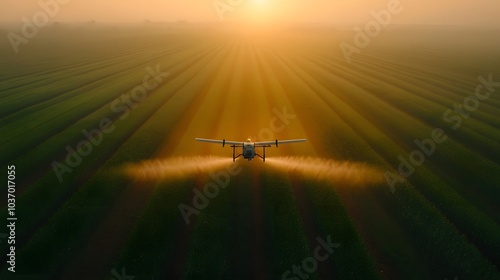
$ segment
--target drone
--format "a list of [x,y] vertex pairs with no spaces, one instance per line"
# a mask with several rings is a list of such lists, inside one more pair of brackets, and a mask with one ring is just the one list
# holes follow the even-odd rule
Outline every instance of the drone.
[[[257,156],[261,158],[265,163],[266,152],[266,147],[271,147],[274,145],[278,146],[280,144],[296,143],[301,142],[306,142],[306,139],[277,140],[273,141],[253,142],[250,138],[245,141],[226,141],[225,139],[221,140],[210,139],[200,138],[195,138],[196,141],[206,142],[211,143],[222,144],[223,148],[227,144],[233,148],[233,163],[238,157],[242,156],[249,161],[253,159]],[[262,147],[263,151],[262,156],[256,152],[256,147]],[[236,148],[242,148],[242,152],[236,156]]]

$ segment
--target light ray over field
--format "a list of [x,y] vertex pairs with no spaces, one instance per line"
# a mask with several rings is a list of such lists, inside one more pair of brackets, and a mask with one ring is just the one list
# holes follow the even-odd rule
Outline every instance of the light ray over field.
[[223,157],[209,156],[193,156],[189,157],[176,157],[164,159],[150,160],[145,161],[135,164],[130,164],[124,167],[124,172],[131,177],[140,180],[158,180],[175,179],[195,174],[205,173],[222,168],[232,163],[231,159]]
[[381,171],[364,163],[360,163],[344,161],[338,161],[331,159],[327,159],[306,157],[270,157],[266,159],[266,164],[282,171],[291,172],[297,172],[305,176],[322,180],[327,180],[340,187],[345,186],[365,186],[377,184],[383,182],[384,177]]

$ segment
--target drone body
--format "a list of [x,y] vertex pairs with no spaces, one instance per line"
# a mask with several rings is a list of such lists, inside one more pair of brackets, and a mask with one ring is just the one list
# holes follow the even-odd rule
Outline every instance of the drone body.
[[[272,141],[256,142],[252,142],[251,139],[247,139],[247,141],[226,141],[225,139],[221,140],[208,139],[202,138],[195,138],[196,141],[206,142],[213,143],[222,144],[223,148],[227,144],[231,145],[233,149],[233,163],[238,157],[242,156],[250,162],[255,156],[261,157],[265,163],[265,148],[274,145],[278,146],[280,144],[295,143],[300,142],[304,142],[307,140],[305,139],[279,140]],[[256,152],[257,147],[263,147],[263,154],[261,155]],[[236,147],[241,147],[242,149],[240,154],[236,155]]]

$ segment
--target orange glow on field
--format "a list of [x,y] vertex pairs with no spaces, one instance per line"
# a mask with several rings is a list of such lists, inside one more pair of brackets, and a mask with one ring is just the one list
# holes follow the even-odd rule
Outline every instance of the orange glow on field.
[[359,187],[373,185],[383,182],[384,177],[381,171],[364,163],[359,163],[344,161],[338,161],[330,159],[295,157],[273,157],[271,158],[266,158],[266,163],[276,169],[287,172],[296,172],[304,176],[320,180],[327,180],[337,187],[350,186],[355,186]]

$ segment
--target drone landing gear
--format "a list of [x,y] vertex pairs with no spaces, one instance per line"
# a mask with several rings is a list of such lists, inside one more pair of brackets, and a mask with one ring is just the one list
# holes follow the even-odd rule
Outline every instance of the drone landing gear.
[[234,145],[230,146],[233,148],[233,162],[235,162],[236,158],[240,157],[241,156],[243,155],[241,154],[235,155],[235,150],[236,146]]
[[256,155],[260,157],[263,161],[264,163],[265,161],[266,156],[265,149],[267,147],[271,147],[269,146],[262,146],[263,148],[263,154],[262,156],[256,153]]

